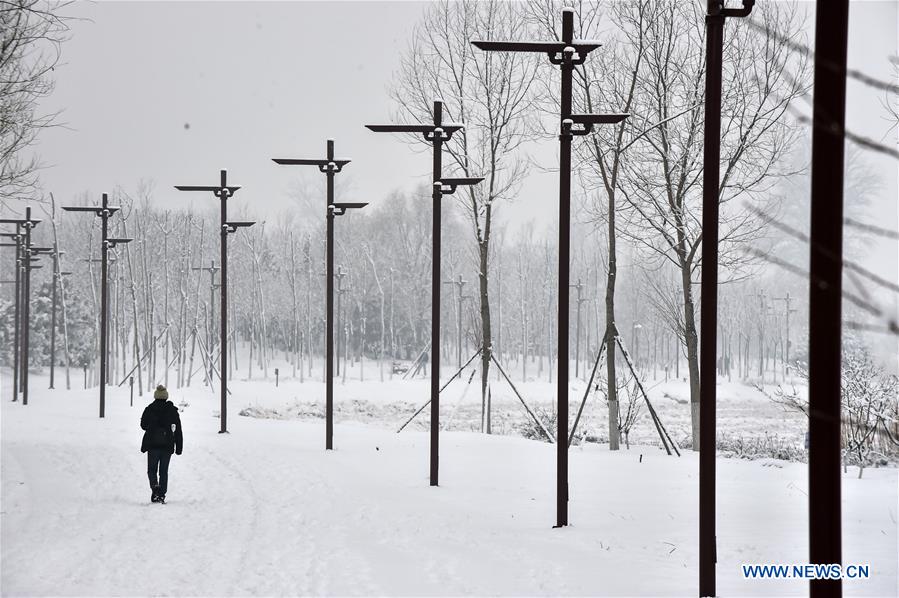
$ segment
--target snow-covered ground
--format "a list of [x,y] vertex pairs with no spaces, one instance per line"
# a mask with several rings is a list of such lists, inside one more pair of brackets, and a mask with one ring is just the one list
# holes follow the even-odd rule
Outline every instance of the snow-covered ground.
[[[296,402],[321,404],[322,382],[234,381],[228,435],[218,435],[218,396],[201,385],[171,392],[175,403],[184,403],[185,454],[173,457],[167,505],[150,505],[138,421],[146,396],[129,408],[127,386],[109,390],[106,419],[97,419],[97,390],[48,391],[45,377],[33,376],[30,405],[10,403],[7,375],[0,390],[0,480],[2,487],[0,586],[3,595],[494,595],[697,595],[697,457],[689,450],[679,459],[646,444],[611,454],[602,444],[587,443],[571,449],[570,527],[554,530],[555,447],[517,437],[450,431],[441,435],[441,487],[428,487],[428,436],[417,427],[395,434],[408,408],[427,398],[427,381],[377,383],[377,368],[365,371],[371,381],[337,384],[338,417],[334,452],[324,452],[324,425],[320,419],[265,419],[237,416],[246,406],[285,411]],[[721,595],[806,595],[808,583],[796,580],[743,580],[741,563],[803,563],[807,561],[807,470],[804,464],[767,460],[718,459],[718,588]],[[844,563],[871,564],[871,579],[843,582],[846,595],[888,596],[897,594],[897,469],[871,467],[860,481],[854,468],[843,477]],[[734,385],[722,385],[719,419],[749,433],[795,429],[802,422]],[[689,407],[660,396],[655,405],[675,438],[682,435]],[[527,398],[549,409],[553,385],[531,381],[520,388]],[[496,409],[512,419],[517,399],[505,397],[494,382]],[[462,388],[449,387],[442,409],[449,418]],[[675,383],[664,391],[680,400],[688,396]],[[478,406],[475,387],[459,402]],[[592,419],[601,422],[601,410],[594,404]],[[575,409],[581,393],[572,393]]]
[[[366,362],[361,382],[358,364],[351,364],[344,382],[339,376],[335,382],[336,416],[397,429],[430,397],[430,379],[420,375],[414,379],[404,380],[398,375],[391,380],[386,370],[384,383],[380,382],[377,363]],[[807,421],[803,414],[787,411],[751,386],[720,379],[718,388],[717,421],[720,439],[757,439],[767,437],[771,442],[786,443],[799,449],[803,447]],[[265,391],[239,395],[238,401],[245,401],[254,417],[305,418],[321,417],[324,391],[318,362],[313,379],[306,377],[305,382],[284,376],[292,370],[287,363],[280,362],[280,386],[274,386],[273,367],[269,368],[269,379],[262,381],[260,371],[253,375]],[[681,443],[690,442],[690,389],[686,379],[665,379],[659,371],[655,379],[650,372],[642,382],[662,422],[672,438]],[[441,395],[441,427],[454,431],[479,431],[481,422],[480,375],[467,368],[462,376],[450,383]],[[511,388],[492,367],[489,381],[493,406],[492,425],[495,434],[519,435],[523,426],[530,427],[530,418]],[[513,383],[529,406],[548,422],[555,412],[556,381],[549,383],[544,375],[538,380],[531,376],[523,383],[519,370],[508,371]],[[599,392],[589,395],[576,436],[608,442],[607,408]],[[658,444],[658,436],[641,398],[638,403],[642,413],[630,436],[631,442]],[[589,372],[576,379],[571,367],[570,419],[572,424],[583,397]],[[427,430],[429,412],[426,408],[410,425],[410,429]],[[444,366],[442,380],[455,372],[455,368]],[[766,389],[771,395],[776,387],[767,384]],[[236,383],[247,382],[244,372]],[[622,397],[621,414],[627,410]]]

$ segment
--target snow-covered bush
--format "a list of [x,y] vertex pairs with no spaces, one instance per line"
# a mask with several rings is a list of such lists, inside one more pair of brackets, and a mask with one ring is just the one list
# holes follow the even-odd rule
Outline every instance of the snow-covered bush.
[[[549,441],[541,428],[529,417],[524,421],[512,427],[513,431],[524,438],[545,442]],[[542,408],[538,405],[534,405],[533,410],[535,415],[543,424],[547,431],[555,436],[557,427],[557,415],[555,409],[548,411]]]
[[[844,466],[851,464],[859,467],[859,478],[865,466],[885,462],[899,462],[899,438],[896,432],[899,415],[899,378],[886,372],[882,366],[874,361],[865,346],[850,336],[844,341],[841,383],[841,426],[842,448]],[[788,409],[801,412],[808,416],[808,395],[805,390],[792,387],[788,390],[779,385],[772,396],[760,388],[769,398]],[[808,368],[806,363],[797,363],[796,371],[802,380],[808,381]]]
[[791,439],[772,434],[765,433],[763,437],[753,436],[745,439],[743,435],[735,436],[719,436],[716,442],[717,451],[719,456],[753,460],[769,458],[797,462],[807,462],[807,453],[804,446]]
[[629,440],[629,435],[631,431],[641,417],[644,404],[637,381],[629,372],[625,384],[624,400],[622,405],[623,409],[619,408],[619,431],[624,437],[626,447],[630,449]]

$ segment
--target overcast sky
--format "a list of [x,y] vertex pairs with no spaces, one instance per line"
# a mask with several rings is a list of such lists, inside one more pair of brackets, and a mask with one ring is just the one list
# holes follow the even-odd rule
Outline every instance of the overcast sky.
[[[42,175],[46,190],[65,200],[86,191],[96,195],[120,185],[133,190],[140,179],[156,181],[156,200],[171,206],[214,198],[189,197],[170,188],[175,184],[215,184],[220,168],[229,169],[229,181],[244,186],[235,199],[236,205],[248,205],[261,216],[272,215],[292,205],[290,193],[299,175],[296,167],[280,167],[269,161],[273,157],[321,157],[328,137],[335,138],[338,155],[354,160],[341,177],[348,187],[344,200],[378,202],[395,188],[411,188],[429,177],[430,159],[393,136],[369,133],[362,124],[388,122],[392,107],[386,91],[411,29],[427,7],[427,2],[120,2],[78,3],[65,10],[83,19],[72,24],[72,38],[63,47],[63,64],[56,69],[57,89],[41,108],[62,111],[67,127],[42,132],[37,151],[50,166]],[[876,77],[896,80],[886,57],[897,53],[898,3],[865,1],[851,3],[850,65]],[[523,185],[514,210],[504,210],[514,228],[527,221],[550,222],[557,213],[556,174],[536,172]],[[880,94],[850,81],[847,125],[856,132],[881,141],[887,128]],[[872,207],[878,220],[897,228],[897,166],[894,160],[868,153],[872,167],[883,181],[882,193]],[[895,280],[897,274],[895,245],[884,244],[868,258],[871,266]],[[885,142],[895,147],[896,131]]]

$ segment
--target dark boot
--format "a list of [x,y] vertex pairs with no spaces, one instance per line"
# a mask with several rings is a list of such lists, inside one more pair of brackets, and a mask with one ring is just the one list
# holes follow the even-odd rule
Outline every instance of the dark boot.
[[152,491],[151,498],[151,502],[159,502],[158,486],[153,486]]

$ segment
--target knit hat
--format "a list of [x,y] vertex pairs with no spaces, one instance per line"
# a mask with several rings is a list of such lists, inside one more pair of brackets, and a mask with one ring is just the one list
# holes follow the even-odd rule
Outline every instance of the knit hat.
[[154,399],[167,400],[169,396],[168,392],[163,385],[158,385],[153,395]]

